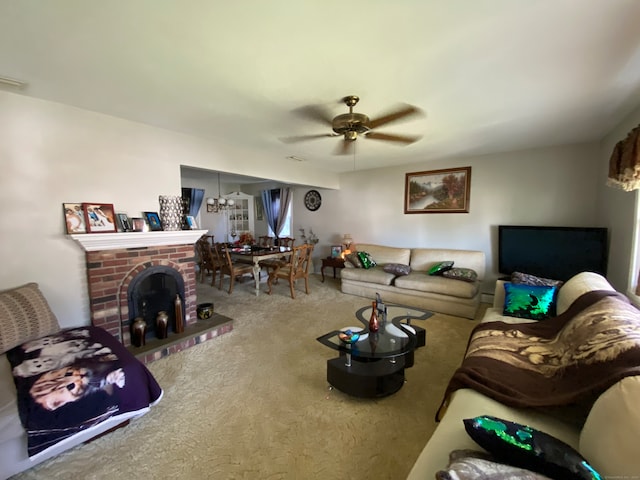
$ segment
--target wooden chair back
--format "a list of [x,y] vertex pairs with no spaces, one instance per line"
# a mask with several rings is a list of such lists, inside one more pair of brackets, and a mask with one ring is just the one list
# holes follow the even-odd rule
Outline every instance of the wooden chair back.
[[311,244],[305,244],[293,247],[288,262],[282,266],[269,273],[268,284],[268,293],[271,293],[272,283],[279,278],[285,279],[289,282],[291,297],[295,299],[295,281],[299,279],[304,279],[305,283],[305,293],[309,294],[308,278],[310,266],[312,262],[312,254],[314,246]]
[[273,237],[267,236],[259,236],[259,246],[262,247],[266,247],[264,248],[271,247],[273,244]]
[[228,293],[231,294],[233,290],[236,277],[246,274],[253,274],[253,265],[233,262],[229,252],[229,247],[225,245],[221,245],[221,254],[224,262],[220,269],[220,274],[219,289],[221,289],[224,275],[228,275],[230,278],[230,283]]
[[295,243],[295,239],[290,237],[284,237],[282,238],[278,238],[278,244],[279,246],[288,247],[293,247],[294,243]]

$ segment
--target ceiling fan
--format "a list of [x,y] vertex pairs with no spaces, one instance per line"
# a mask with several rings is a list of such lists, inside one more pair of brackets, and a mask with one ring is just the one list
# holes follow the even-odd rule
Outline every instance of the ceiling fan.
[[349,107],[349,113],[345,113],[332,118],[330,113],[322,107],[315,105],[303,107],[293,111],[299,116],[331,126],[333,132],[321,134],[286,137],[279,139],[285,143],[292,143],[320,138],[342,136],[344,140],[337,147],[333,154],[348,154],[352,151],[356,139],[361,137],[407,145],[420,140],[421,136],[400,135],[381,133],[373,130],[381,126],[416,115],[422,115],[422,111],[417,107],[410,105],[404,105],[383,115],[373,119],[364,114],[353,112],[353,107],[359,102],[359,97],[354,95],[348,95],[341,100]]

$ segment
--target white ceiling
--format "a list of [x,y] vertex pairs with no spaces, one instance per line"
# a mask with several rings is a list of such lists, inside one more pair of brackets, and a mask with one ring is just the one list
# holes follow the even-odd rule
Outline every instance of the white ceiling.
[[[446,158],[599,140],[640,102],[640,0],[297,0],[18,0],[0,0],[0,75],[28,82],[23,89],[0,85],[2,90],[38,97],[202,137],[255,149],[264,160],[294,156],[305,159],[311,166],[337,172]],[[329,127],[301,119],[291,111],[307,105],[324,105],[335,115],[348,111],[339,99],[353,93],[362,99],[355,110],[375,118],[402,101],[420,107],[425,116],[381,127],[378,132],[424,136],[419,142],[405,147],[362,137],[356,141],[356,158],[331,155],[340,137],[290,144],[278,140],[282,137],[330,132]]]

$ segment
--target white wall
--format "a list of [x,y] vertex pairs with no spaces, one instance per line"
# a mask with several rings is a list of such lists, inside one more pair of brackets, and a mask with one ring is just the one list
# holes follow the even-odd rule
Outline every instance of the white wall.
[[[296,188],[294,202],[294,229],[311,227],[320,239],[316,250],[318,259],[328,255],[332,244],[339,244],[344,233],[351,233],[355,242],[378,243],[404,247],[432,247],[482,250],[486,252],[488,279],[484,290],[493,292],[493,280],[498,277],[497,266],[497,224],[576,226],[601,226],[593,214],[597,206],[596,196],[591,193],[597,190],[599,166],[599,150],[595,143],[508,153],[481,157],[459,159],[453,162],[429,162],[341,175],[341,190],[319,189],[323,198],[322,207],[315,212],[308,211],[303,204],[304,193],[309,189]],[[403,214],[405,173],[464,166],[471,166],[470,212],[466,214]]]
[[[117,210],[135,216],[146,210],[158,211],[158,195],[180,195],[181,165],[274,179],[276,184],[313,185],[323,194],[323,204],[317,212],[306,211],[302,200],[308,188],[297,186],[294,191],[293,230],[298,238],[298,228],[312,229],[319,237],[315,265],[347,231],[355,240],[402,246],[424,246],[481,249],[487,253],[489,277],[497,275],[495,266],[496,228],[497,224],[604,225],[613,229],[612,272],[619,278],[629,262],[629,220],[633,221],[633,195],[603,189],[603,161],[608,145],[580,145],[437,162],[430,162],[338,175],[305,170],[284,160],[257,158],[252,152],[223,150],[203,140],[41,100],[0,92],[0,243],[0,290],[32,281],[38,281],[63,327],[89,323],[84,251],[64,234],[62,202],[112,202]],[[468,165],[472,167],[470,214],[403,214],[404,173]],[[269,186],[262,185],[241,188],[252,195]],[[609,141],[622,136],[613,132]],[[622,125],[623,136],[630,129]]]
[[140,217],[142,211],[159,211],[158,195],[179,195],[181,191],[180,164],[186,164],[196,167],[276,178],[293,183],[304,183],[309,178],[324,186],[337,186],[339,176],[325,173],[304,171],[303,167],[286,160],[258,161],[249,152],[222,150],[203,140],[58,104],[4,92],[0,92],[0,233],[0,289],[9,288],[31,281],[38,282],[63,327],[89,323],[89,314],[84,251],[74,242],[65,236],[62,208],[64,202],[88,202],[113,203],[117,211]]

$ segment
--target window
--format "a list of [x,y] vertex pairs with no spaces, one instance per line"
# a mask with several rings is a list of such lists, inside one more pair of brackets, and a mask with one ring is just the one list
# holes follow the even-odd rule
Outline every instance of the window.
[[[288,237],[292,237],[291,232],[291,203],[288,208],[284,225],[279,236],[280,237],[284,238]],[[267,225],[268,231],[268,235],[274,237],[276,236],[273,231],[269,225]]]

